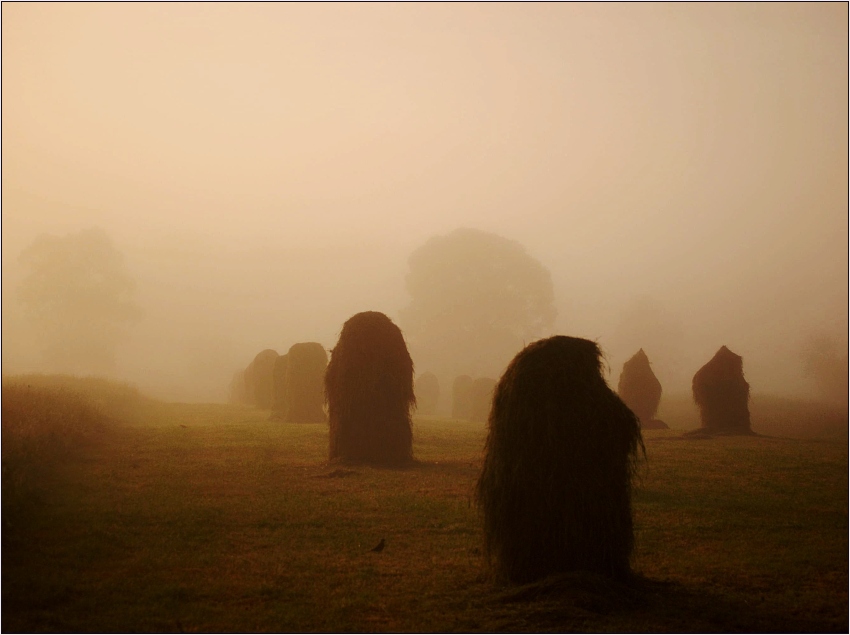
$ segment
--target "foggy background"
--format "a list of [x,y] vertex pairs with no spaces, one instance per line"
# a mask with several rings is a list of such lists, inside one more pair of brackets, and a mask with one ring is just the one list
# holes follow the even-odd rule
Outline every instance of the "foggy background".
[[224,401],[231,376],[265,347],[284,353],[295,342],[316,341],[332,348],[344,321],[359,310],[380,310],[396,321],[410,299],[405,287],[409,256],[430,238],[467,226],[517,241],[551,273],[557,314],[550,332],[599,340],[616,381],[623,362],[643,346],[666,393],[688,391],[693,374],[724,344],[741,356],[752,391],[812,397],[817,389],[804,371],[803,351],[810,338],[833,338],[846,360],[848,317],[848,8],[845,3],[819,4],[402,4],[4,3],[2,7],[2,373],[46,370],[34,331],[14,295],[22,274],[18,255],[43,232],[60,236],[95,226],[110,235],[136,281],[135,302],[143,313],[119,347],[114,374],[161,398]]

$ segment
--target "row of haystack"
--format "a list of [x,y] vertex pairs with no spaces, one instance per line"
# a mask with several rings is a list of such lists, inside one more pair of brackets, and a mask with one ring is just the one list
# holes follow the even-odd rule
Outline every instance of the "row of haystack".
[[455,378],[452,388],[452,418],[480,422],[486,422],[488,418],[494,390],[496,385],[496,380],[487,377],[483,377],[474,379],[467,375],[462,375]]
[[274,349],[266,349],[257,354],[245,370],[236,373],[231,383],[230,402],[252,405],[272,411],[270,419],[290,422],[313,423],[326,421],[324,406],[324,376],[328,361],[327,353],[321,344],[314,342],[293,344],[285,355],[279,355]]
[[[696,372],[692,382],[693,398],[699,408],[702,425],[701,432],[723,434],[751,434],[749,407],[749,385],[744,378],[742,358],[729,350],[726,346],[722,346],[711,360]],[[652,370],[647,355],[641,349],[624,364],[618,385],[618,393],[623,402],[635,413],[643,429],[663,429],[668,427],[664,422],[655,418],[662,394],[662,387]]]
[[[493,393],[496,383],[495,379],[484,377],[474,379],[466,374],[456,377],[452,385],[452,407],[451,414],[452,418],[480,422],[486,422],[489,414]],[[426,372],[419,376],[414,384],[418,413],[424,415],[432,415],[436,414],[440,394],[438,378],[432,372]]]
[[[530,344],[517,354],[493,389],[487,409],[488,429],[484,461],[476,488],[476,501],[481,512],[486,552],[498,576],[513,583],[527,583],[557,573],[588,572],[621,579],[629,577],[634,538],[631,503],[632,475],[643,446],[639,416],[652,420],[662,392],[642,351],[626,365],[620,387],[623,397],[633,400],[634,410],[609,388],[601,372],[601,353],[596,343],[578,338],[556,336]],[[413,462],[411,410],[416,404],[412,362],[400,329],[382,312],[358,313],[345,322],[323,375],[329,425],[329,457],[334,462],[403,465]],[[704,428],[722,429],[743,425],[742,398],[745,405],[749,387],[743,379],[741,359],[724,347],[694,376],[694,396],[702,411]],[[292,377],[294,366],[301,367],[301,352],[293,346],[278,369],[277,377]],[[293,391],[286,392],[286,412],[293,411]],[[454,383],[474,387],[471,378],[460,378]],[[434,380],[427,378],[420,388],[434,389]],[[320,367],[318,352],[311,359],[317,373]],[[268,365],[273,356],[265,353],[262,363]]]

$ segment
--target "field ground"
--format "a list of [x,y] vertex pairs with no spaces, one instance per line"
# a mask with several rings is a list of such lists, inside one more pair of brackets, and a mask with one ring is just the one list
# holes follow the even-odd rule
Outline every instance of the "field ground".
[[[133,425],[115,426],[68,460],[59,471],[46,472],[28,497],[29,505],[11,511],[3,498],[2,625],[3,632],[466,632],[579,631],[616,632],[848,632],[848,449],[846,441],[751,437],[682,440],[680,430],[645,432],[646,456],[634,494],[637,584],[625,588],[588,576],[569,576],[517,589],[497,587],[487,576],[472,494],[481,461],[485,426],[437,418],[418,418],[414,425],[416,466],[402,471],[327,465],[327,425],[269,423],[267,412],[239,406],[151,403]],[[380,554],[369,551],[383,538],[387,546]]]

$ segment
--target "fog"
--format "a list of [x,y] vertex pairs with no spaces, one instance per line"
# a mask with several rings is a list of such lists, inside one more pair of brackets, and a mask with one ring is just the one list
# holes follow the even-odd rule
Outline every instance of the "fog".
[[804,372],[803,348],[811,337],[832,338],[846,356],[848,321],[848,6],[843,3],[749,3],[569,4],[3,3],[2,8],[2,372],[50,371],[37,352],[37,337],[16,300],[21,251],[43,232],[60,236],[95,226],[107,232],[126,259],[142,314],[120,345],[113,374],[163,398],[224,401],[230,376],[266,347],[284,353],[292,343],[314,340],[332,348],[344,321],[359,310],[383,311],[396,321],[410,299],[405,287],[409,255],[430,238],[467,226],[517,241],[552,274],[557,318],[549,331],[597,340],[606,353],[614,384],[624,361],[643,347],[666,391],[685,392],[695,371],[723,344],[741,356],[752,391],[811,397],[816,388]]

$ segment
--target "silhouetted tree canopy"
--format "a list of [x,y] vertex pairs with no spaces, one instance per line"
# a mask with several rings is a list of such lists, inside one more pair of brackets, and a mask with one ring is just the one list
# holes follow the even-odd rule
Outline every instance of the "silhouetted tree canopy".
[[461,374],[482,375],[499,374],[524,343],[537,338],[551,326],[556,315],[551,274],[517,242],[480,230],[462,228],[445,235],[432,237],[410,256],[406,285],[412,301],[401,313],[400,318],[418,364],[424,364],[452,377]]
[[108,373],[114,367],[116,347],[126,335],[126,326],[142,314],[132,300],[135,284],[127,269],[122,255],[104,231],[94,228],[60,237],[42,234],[20,254],[19,261],[25,272],[17,290],[17,295],[41,342],[44,359],[52,370],[75,373]]

